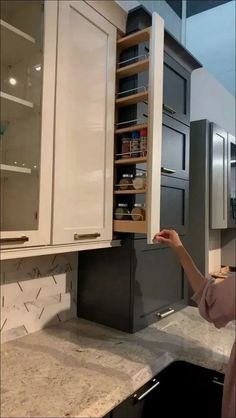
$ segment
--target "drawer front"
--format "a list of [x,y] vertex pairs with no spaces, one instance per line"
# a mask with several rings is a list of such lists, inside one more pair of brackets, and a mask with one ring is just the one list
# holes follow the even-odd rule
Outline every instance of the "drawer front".
[[164,63],[164,74],[163,97],[163,109],[164,113],[190,126],[190,73],[186,70],[178,63],[172,58],[169,55],[165,54]]
[[183,124],[176,121],[172,118],[164,115],[163,119],[162,140],[162,173],[167,175],[173,177],[184,179],[189,179],[189,127]]
[[133,278],[132,282],[134,287],[133,291],[134,297],[133,316],[134,332],[154,322],[158,319],[157,315],[162,309],[170,307],[174,304],[182,301],[184,297],[183,284],[183,274],[181,266],[172,249],[160,246],[158,250],[151,247],[147,248],[144,240],[136,240],[134,245],[135,249],[132,261],[132,272]]
[[188,227],[189,205],[189,182],[185,180],[182,180],[165,176],[162,176],[161,187],[161,229],[174,229],[181,235],[186,235]]

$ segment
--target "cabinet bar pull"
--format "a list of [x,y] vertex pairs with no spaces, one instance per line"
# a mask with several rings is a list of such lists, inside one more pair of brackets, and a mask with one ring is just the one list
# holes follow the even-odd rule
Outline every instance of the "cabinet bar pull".
[[[150,388],[140,396],[138,398],[136,393],[134,396],[134,398],[138,400],[136,401],[141,401],[143,399],[153,390],[160,384],[160,381],[157,382]],[[153,383],[155,380],[157,379],[153,379]]]
[[224,386],[224,383],[217,380],[217,378],[213,378],[213,383],[217,384],[221,386]]
[[165,167],[161,167],[161,172],[164,173],[168,174],[172,174],[176,173],[176,170],[170,169]]
[[168,310],[164,312],[163,313],[159,312],[156,314],[158,318],[162,319],[166,317],[175,312],[173,308],[168,308]]
[[101,234],[97,232],[96,233],[86,234],[79,234],[75,233],[74,236],[74,240],[88,239],[97,238],[101,236]]
[[0,243],[5,244],[6,242],[6,244],[10,243],[9,244],[13,242],[24,242],[29,241],[29,237],[25,236],[20,236],[22,237],[5,238],[1,238],[0,240]]
[[174,109],[169,106],[168,106],[164,104],[163,105],[163,109],[168,112],[172,114],[175,114],[176,112]]

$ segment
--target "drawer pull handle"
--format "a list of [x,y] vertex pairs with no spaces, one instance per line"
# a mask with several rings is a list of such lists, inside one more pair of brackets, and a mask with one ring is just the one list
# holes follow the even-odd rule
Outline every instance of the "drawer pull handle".
[[[134,396],[134,397],[137,401],[141,401],[143,399],[153,390],[160,384],[160,381],[157,382],[150,388],[148,390],[138,397],[136,393]],[[153,379],[153,382],[157,380],[155,379]]]
[[74,240],[78,240],[89,239],[97,238],[101,236],[101,234],[97,232],[96,233],[86,234],[79,234],[75,233],[74,236]]
[[158,318],[162,319],[166,317],[175,312],[173,308],[168,308],[168,310],[164,312],[160,313],[162,312],[159,312],[156,314]]
[[213,378],[213,383],[218,384],[216,385],[224,386],[224,383],[219,381],[215,378]]
[[176,173],[176,170],[170,169],[165,167],[161,167],[161,172],[167,174],[172,174]]
[[175,114],[176,112],[174,109],[169,106],[168,106],[164,104],[163,105],[163,109],[168,112],[172,114]]
[[22,237],[5,238],[1,238],[0,241],[0,243],[5,244],[10,244],[16,242],[23,242],[21,243],[29,241],[29,237],[25,236],[20,236]]

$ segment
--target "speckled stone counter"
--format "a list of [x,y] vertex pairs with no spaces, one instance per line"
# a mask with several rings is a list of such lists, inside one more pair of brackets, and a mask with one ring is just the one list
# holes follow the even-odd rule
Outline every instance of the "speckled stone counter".
[[162,369],[176,359],[183,359],[187,361],[220,371],[224,371],[235,336],[235,324],[229,324],[226,329],[218,330],[200,317],[197,308],[188,307],[133,335],[126,334],[85,320],[75,319],[16,340],[3,344],[1,360],[2,365],[1,412],[3,417],[101,417],[140,387]]

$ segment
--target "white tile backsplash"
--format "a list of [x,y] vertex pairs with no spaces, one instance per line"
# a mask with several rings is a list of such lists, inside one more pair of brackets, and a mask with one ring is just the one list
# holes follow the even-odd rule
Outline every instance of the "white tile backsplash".
[[35,257],[23,259],[1,261],[1,285],[0,289],[1,299],[1,342],[5,342],[36,331],[48,326],[71,318],[76,317],[77,301],[77,264],[78,257],[77,253],[68,253],[59,255]]

